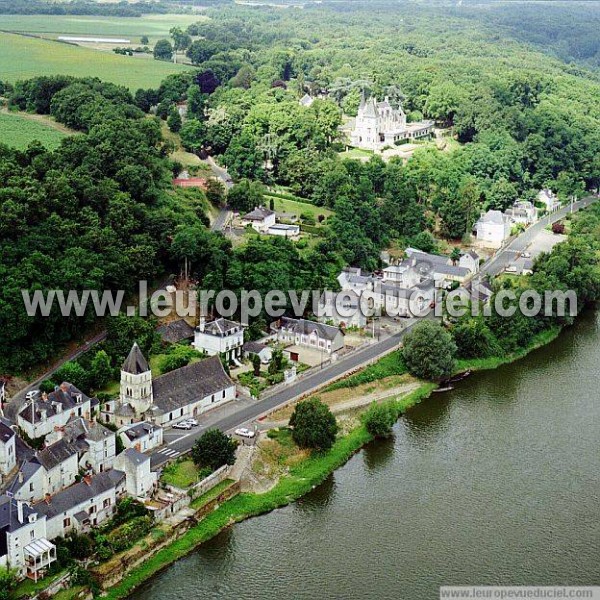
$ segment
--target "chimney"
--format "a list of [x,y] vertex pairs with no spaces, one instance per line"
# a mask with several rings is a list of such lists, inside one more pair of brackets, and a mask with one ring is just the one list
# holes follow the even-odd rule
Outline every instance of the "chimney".
[[41,419],[44,420],[47,418],[47,410],[45,408],[41,408],[40,411]]
[[87,475],[85,476],[84,476],[83,480],[89,487],[91,484],[91,476]]
[[200,316],[199,327],[199,331],[203,333],[204,331],[205,333],[206,319],[203,313]]
[[23,506],[23,502],[19,500],[17,502],[17,517],[20,523],[24,523]]
[[18,474],[18,483],[22,484],[24,480],[24,476],[22,471],[20,470]]

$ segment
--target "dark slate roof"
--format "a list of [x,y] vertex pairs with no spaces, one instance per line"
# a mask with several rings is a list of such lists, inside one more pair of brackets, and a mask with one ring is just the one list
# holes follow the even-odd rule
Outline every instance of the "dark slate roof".
[[194,333],[194,328],[187,323],[183,318],[166,324],[161,325],[157,330],[163,341],[169,343],[176,343],[193,337]]
[[434,273],[445,275],[450,275],[462,277],[466,277],[471,272],[466,267],[462,267],[451,265],[436,265],[434,268]]
[[440,255],[423,252],[417,249],[411,248],[406,248],[406,255],[419,261],[428,262],[438,265],[436,264],[444,265],[448,263],[449,257],[447,256]]
[[65,489],[59,492],[51,498],[49,502],[45,501],[39,502],[32,507],[36,512],[46,516],[50,519],[67,511],[83,503],[92,499],[96,496],[118,486],[125,478],[125,473],[114,469],[100,473],[89,479],[89,483],[84,480]]
[[167,373],[156,379],[153,383],[153,399],[156,406],[166,412],[182,407],[206,397],[224,390],[234,385],[233,382],[225,372],[219,356],[214,356],[206,359]]
[[260,206],[255,208],[254,210],[246,214],[242,218],[243,220],[254,221],[262,221],[268,217],[276,213],[273,211],[264,207]]
[[0,440],[3,444],[9,442],[12,437],[15,436],[15,432],[6,424],[0,421]]
[[243,344],[242,349],[245,353],[246,352],[258,354],[263,350],[267,348],[267,345],[254,341],[250,341]]
[[72,456],[78,454],[78,448],[75,444],[70,442],[63,438],[60,440],[42,450],[37,454],[37,458],[41,465],[47,470],[51,470]]
[[[242,328],[242,324],[223,318],[219,318],[205,324],[205,328],[203,333],[219,337],[224,337],[230,334],[234,333]],[[197,331],[200,331],[199,327]]]
[[121,370],[131,374],[138,375],[150,370],[148,363],[142,353],[136,341],[122,366]]
[[150,456],[142,453],[137,450],[133,448],[128,448],[121,453],[121,455],[127,458],[131,463],[135,465],[139,465],[144,463],[150,460]]
[[[42,413],[44,410],[47,418],[54,416],[59,412],[67,411],[79,405],[89,402],[90,398],[73,385],[67,382],[63,382],[57,389],[49,394],[46,399],[34,399],[35,413],[35,421],[38,422],[42,420]],[[32,422],[32,411],[31,402],[20,411],[19,416],[28,422]]]
[[337,327],[332,326],[303,319],[293,319],[282,316],[280,328],[300,334],[308,335],[314,332],[322,339],[333,340],[340,333],[344,335],[342,331]]
[[22,464],[17,474],[13,479],[7,489],[7,491],[14,493],[21,489],[42,466],[36,457],[32,459]]
[[160,428],[160,427],[151,423],[147,422],[142,422],[133,425],[122,431],[128,438],[132,441],[136,440],[149,434],[150,432]]
[[[6,496],[5,494],[0,497],[0,531],[5,532],[12,532],[22,527],[23,525],[18,519],[17,501]],[[27,523],[29,515],[41,512],[23,502],[23,512],[24,522]],[[5,536],[2,536],[2,542],[5,543]]]

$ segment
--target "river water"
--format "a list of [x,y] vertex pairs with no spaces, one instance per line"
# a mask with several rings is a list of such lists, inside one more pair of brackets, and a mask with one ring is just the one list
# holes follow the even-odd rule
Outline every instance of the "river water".
[[368,446],[305,498],[285,508],[235,525],[143,586],[131,597],[136,600],[155,600],[247,598],[273,599],[378,598],[425,600],[439,598],[439,585],[600,585],[600,312],[589,311],[556,341],[514,364],[472,376],[451,392],[436,395],[410,411],[395,427],[394,437]]

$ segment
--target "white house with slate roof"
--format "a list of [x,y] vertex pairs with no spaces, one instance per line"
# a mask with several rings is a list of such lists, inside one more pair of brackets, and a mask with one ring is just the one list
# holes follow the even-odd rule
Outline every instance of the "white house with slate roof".
[[484,245],[491,248],[500,248],[505,241],[510,237],[511,229],[511,222],[510,217],[497,210],[490,210],[479,218],[475,226],[477,239]]
[[79,417],[90,418],[92,403],[91,399],[70,383],[64,382],[50,394],[36,394],[19,413],[17,419],[18,427],[24,431],[30,439],[34,439],[47,435],[57,428],[63,427],[73,417]]
[[242,347],[244,343],[244,327],[239,323],[223,318],[219,318],[207,323],[206,324],[204,316],[200,316],[200,322],[194,333],[194,340],[193,344],[197,351],[206,353],[210,356],[219,355],[224,355],[227,360],[232,360],[240,358],[242,354]]
[[142,421],[148,421],[161,426],[170,425],[184,417],[197,417],[200,413],[234,399],[236,395],[236,386],[225,372],[219,356],[214,356],[172,371],[153,380],[150,368],[136,343],[122,367],[120,399],[106,402],[102,405],[101,413],[103,421],[116,423],[120,427]]
[[153,492],[157,484],[158,474],[151,471],[151,460],[149,455],[142,454],[137,450],[133,448],[128,448],[118,455],[115,465],[118,470],[125,472],[126,476],[126,490],[128,495],[139,498],[144,498]]
[[17,463],[16,440],[16,434],[11,427],[0,421],[0,481],[4,481],[5,477],[15,468]]
[[118,431],[118,435],[122,441],[125,448],[134,448],[140,452],[147,452],[163,444],[163,430],[159,425],[144,421],[133,425],[125,426]]
[[0,566],[16,569],[20,578],[29,577],[36,581],[45,575],[49,567],[56,559],[56,547],[48,539],[46,517],[34,508],[30,507],[24,502],[2,495],[0,499]]
[[252,211],[242,216],[241,221],[243,227],[250,225],[255,231],[262,233],[267,233],[270,227],[274,226],[276,223],[276,213],[273,211],[262,206],[258,206]]
[[87,478],[32,506],[37,513],[46,517],[46,527],[48,539],[53,539],[59,536],[63,536],[71,531],[88,531],[91,527],[99,525],[114,514],[117,501],[126,494],[126,474],[122,471],[114,469]]
[[467,252],[462,254],[460,257],[458,266],[468,269],[473,274],[479,272],[480,262],[480,256],[476,251],[471,249]]
[[277,338],[280,342],[313,348],[324,351],[330,354],[342,349],[344,346],[344,333],[337,327],[332,326],[303,319],[295,319],[283,317],[272,326],[277,332]]

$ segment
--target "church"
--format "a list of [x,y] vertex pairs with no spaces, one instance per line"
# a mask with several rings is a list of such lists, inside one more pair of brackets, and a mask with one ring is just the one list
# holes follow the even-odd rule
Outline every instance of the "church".
[[120,392],[119,398],[102,403],[101,414],[104,422],[115,424],[119,427],[142,421],[149,421],[161,426],[169,426],[185,418],[196,418],[202,413],[236,398],[236,388],[234,383],[226,373],[218,355],[196,362],[154,378],[149,365],[137,343],[135,343],[121,368]]
[[378,102],[376,97],[370,97],[367,101],[363,93],[354,126],[350,134],[352,146],[359,148],[376,151],[381,150],[386,147],[392,147],[399,142],[428,136],[433,132],[434,122],[430,121],[407,123],[407,118],[401,106],[395,108],[386,96],[383,102]]

